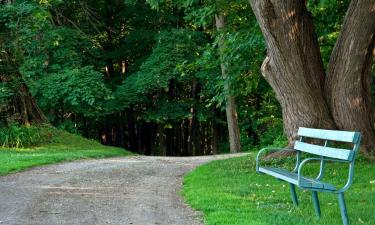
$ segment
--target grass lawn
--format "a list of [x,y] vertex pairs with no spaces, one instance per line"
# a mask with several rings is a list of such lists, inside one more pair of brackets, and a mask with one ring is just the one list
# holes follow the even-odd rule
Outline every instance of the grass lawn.
[[[321,219],[316,218],[310,192],[297,189],[300,206],[296,208],[292,205],[288,183],[276,180],[272,176],[256,174],[255,169],[255,163],[254,154],[245,157],[216,161],[200,166],[185,177],[184,182],[183,194],[188,203],[195,209],[203,212],[206,224],[211,225],[298,225],[304,224],[309,225],[319,224],[332,225],[342,225],[338,202],[336,195],[328,193],[319,193],[322,215]],[[356,163],[354,183],[345,194],[350,224],[375,224],[375,164],[368,163],[363,159],[357,159]],[[347,167],[341,164],[333,164],[328,167],[326,181],[331,180],[334,184],[345,183],[344,178],[347,174]],[[317,172],[315,168],[319,168],[319,164],[313,163],[303,172],[311,175]],[[291,159],[277,162],[272,162],[289,168],[292,166]]]
[[50,164],[65,161],[70,161],[80,159],[100,158],[120,156],[125,156],[133,154],[123,149],[112,147],[106,147],[95,141],[86,139],[76,135],[57,130],[52,138],[46,143],[38,147],[28,148],[0,148],[0,175],[4,175],[13,172],[36,166]]

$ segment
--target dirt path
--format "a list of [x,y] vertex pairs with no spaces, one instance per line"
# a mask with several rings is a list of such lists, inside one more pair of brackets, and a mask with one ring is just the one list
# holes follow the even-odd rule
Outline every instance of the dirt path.
[[188,157],[184,158],[135,156],[135,157],[80,161],[37,168],[0,178],[0,225],[127,225],[202,225],[199,215],[187,206],[178,194],[180,189],[183,175],[200,164],[213,160],[237,156],[240,155],[224,155],[222,156]]

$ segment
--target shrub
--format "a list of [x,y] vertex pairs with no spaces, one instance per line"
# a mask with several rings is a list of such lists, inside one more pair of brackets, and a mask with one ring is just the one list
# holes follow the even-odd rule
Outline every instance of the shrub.
[[288,145],[287,139],[284,134],[283,131],[283,123],[282,119],[278,118],[271,117],[263,120],[261,126],[262,124],[265,128],[263,132],[261,132],[260,139],[260,146],[269,146],[280,147],[284,147]]
[[0,127],[0,145],[4,147],[13,147],[17,148],[26,147],[36,146],[51,139],[53,135],[52,129],[46,126],[29,126],[21,125],[17,123],[13,123],[6,126]]

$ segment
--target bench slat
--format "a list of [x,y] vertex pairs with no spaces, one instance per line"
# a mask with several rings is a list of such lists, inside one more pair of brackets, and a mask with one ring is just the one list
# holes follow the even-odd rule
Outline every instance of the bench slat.
[[300,136],[314,138],[327,140],[345,142],[354,143],[358,143],[360,135],[360,133],[359,132],[341,131],[334,130],[316,129],[310,128],[300,127],[298,131],[298,135]]
[[259,167],[259,171],[272,176],[276,178],[281,179],[288,182],[293,184],[298,185],[298,176],[296,173],[292,173],[286,170],[277,168],[261,167]]
[[[288,171],[284,169],[278,168],[263,167],[259,167],[259,171],[266,174],[270,175],[278,179],[280,179],[296,185],[298,185],[298,175],[295,173]],[[337,189],[333,186],[333,185],[312,179],[311,178],[301,177],[301,187],[304,188],[311,188],[318,189],[331,190],[333,191]]]
[[294,149],[305,152],[313,154],[332,158],[344,160],[351,160],[353,152],[352,150],[342,149],[329,147],[325,147],[317,145],[296,141],[294,147]]

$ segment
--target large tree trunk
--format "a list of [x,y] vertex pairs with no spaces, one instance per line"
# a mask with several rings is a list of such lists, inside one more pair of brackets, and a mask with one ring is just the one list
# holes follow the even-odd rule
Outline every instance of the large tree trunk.
[[[230,85],[229,78],[227,72],[227,66],[222,59],[221,66],[222,76],[225,81],[224,90],[226,94],[226,113],[228,128],[229,135],[230,151],[232,153],[241,151],[240,136],[237,115],[235,99],[230,92]],[[223,14],[219,14],[215,16],[216,26],[217,30],[220,31],[225,27],[225,20]],[[221,45],[219,46],[221,53],[224,48],[224,41],[222,38],[219,43]]]
[[342,30],[331,56],[325,85],[328,103],[334,120],[338,128],[345,130],[352,130],[361,131],[363,138],[363,149],[368,152],[375,148],[375,140],[373,132],[373,124],[374,124],[371,100],[371,76],[375,38],[374,34],[375,30],[375,0],[352,0],[349,7]]
[[281,104],[284,124],[284,129],[290,144],[292,145],[297,136],[298,127],[303,126],[308,127],[331,128],[336,127],[330,115],[329,110],[323,95],[324,69],[313,24],[312,19],[305,6],[304,1],[296,0],[250,0],[251,5],[263,33],[267,45],[268,55],[262,65],[261,72],[276,93],[276,97]]
[[341,34],[331,55],[327,78],[325,76],[313,23],[311,17],[306,8],[305,1],[295,0],[280,1],[276,0],[249,0],[259,23],[267,43],[268,55],[262,66],[262,73],[273,88],[282,107],[285,130],[291,145],[295,139],[297,128],[303,126],[322,128],[332,128],[336,127],[340,129],[361,131],[364,137],[364,148],[368,152],[373,151],[375,144],[373,130],[373,118],[371,100],[371,76],[375,39],[374,35],[375,29],[375,0],[352,0],[347,13]]

